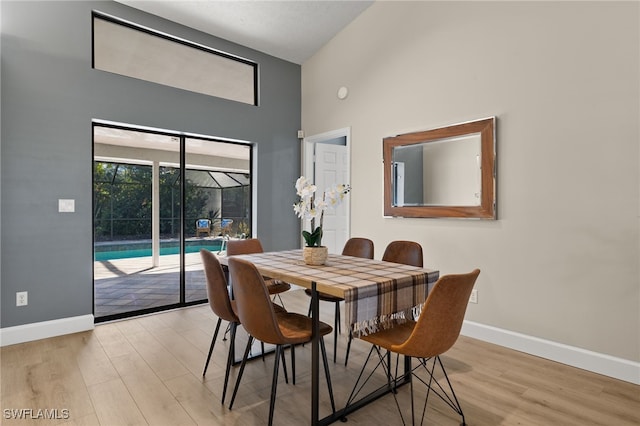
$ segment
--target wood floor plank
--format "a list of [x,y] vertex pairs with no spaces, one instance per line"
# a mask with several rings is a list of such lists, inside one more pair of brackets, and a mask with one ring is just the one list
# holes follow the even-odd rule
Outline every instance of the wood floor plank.
[[164,380],[183,375],[188,372],[184,365],[171,354],[167,353],[163,345],[145,329],[141,331],[127,334],[126,337],[129,342],[146,362],[160,379]]
[[135,401],[140,411],[151,425],[184,425],[195,424],[188,414],[180,405],[159,378],[140,355],[136,353],[113,358],[112,361],[127,389]]
[[109,358],[112,358],[133,353],[135,353],[135,350],[127,340],[124,334],[119,330],[119,323],[115,322],[98,326],[93,331],[100,342],[105,352]]
[[187,411],[197,424],[220,424],[232,419],[239,417],[239,413],[233,413],[220,403],[221,393],[215,394],[202,385],[201,381],[191,374],[185,374],[165,381],[165,384],[183,408]]
[[145,425],[149,424],[145,419],[138,407],[134,399],[121,379],[117,379],[110,381],[96,384],[88,387],[88,390],[95,409],[95,413],[100,425]]
[[206,358],[206,352],[202,351],[196,346],[191,343],[175,330],[169,328],[167,329],[156,329],[149,331],[160,343],[164,348],[181,362],[185,368],[197,375],[202,373],[202,369]]
[[80,336],[79,347],[76,349],[78,365],[83,376],[84,381],[87,386],[117,379],[118,375],[104,349],[100,343],[95,333],[89,332],[85,332]]

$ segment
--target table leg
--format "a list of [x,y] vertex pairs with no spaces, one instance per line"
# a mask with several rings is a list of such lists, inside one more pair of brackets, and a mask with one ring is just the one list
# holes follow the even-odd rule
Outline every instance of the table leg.
[[312,379],[311,400],[312,404],[311,409],[311,425],[317,425],[319,420],[319,341],[320,337],[319,328],[319,300],[315,281],[313,281],[311,286],[312,294],[311,300],[312,324]]

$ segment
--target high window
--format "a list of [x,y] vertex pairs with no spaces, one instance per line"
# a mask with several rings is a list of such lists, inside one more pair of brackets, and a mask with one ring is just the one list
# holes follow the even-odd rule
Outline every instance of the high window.
[[106,15],[94,11],[93,18],[93,68],[140,79],[173,87],[253,105],[257,105],[257,64],[247,59],[242,58],[196,43],[192,42]]

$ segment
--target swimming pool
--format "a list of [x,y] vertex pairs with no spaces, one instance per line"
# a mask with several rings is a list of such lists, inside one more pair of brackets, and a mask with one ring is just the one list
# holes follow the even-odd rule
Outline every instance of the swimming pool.
[[[144,242],[132,242],[106,243],[96,244],[94,247],[94,261],[103,261],[119,259],[142,257],[148,257],[152,256],[151,242]],[[185,241],[185,252],[190,253],[199,252],[201,248],[216,252],[220,250],[222,245],[222,240],[215,240],[211,241],[205,240],[198,240],[194,241]],[[160,256],[165,255],[178,254],[180,249],[179,245],[177,241],[171,241],[165,242],[161,241],[160,248]]]

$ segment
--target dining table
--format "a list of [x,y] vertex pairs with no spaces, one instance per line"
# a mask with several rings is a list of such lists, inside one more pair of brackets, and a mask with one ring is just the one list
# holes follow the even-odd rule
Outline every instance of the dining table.
[[[311,425],[326,425],[346,418],[347,414],[359,409],[388,392],[392,391],[391,387],[374,392],[322,418],[319,418],[319,367],[320,363],[319,346],[319,292],[330,294],[344,299],[345,307],[344,323],[355,337],[393,326],[394,324],[418,317],[430,289],[439,278],[439,270],[417,267],[378,260],[334,254],[329,254],[325,264],[316,266],[305,264],[301,249],[294,249],[233,256],[252,262],[263,276],[281,280],[311,290],[311,304],[313,336],[311,344],[312,354],[311,412],[310,421]],[[410,363],[405,359],[405,383],[410,379]],[[226,265],[228,257],[220,257],[221,264]]]

